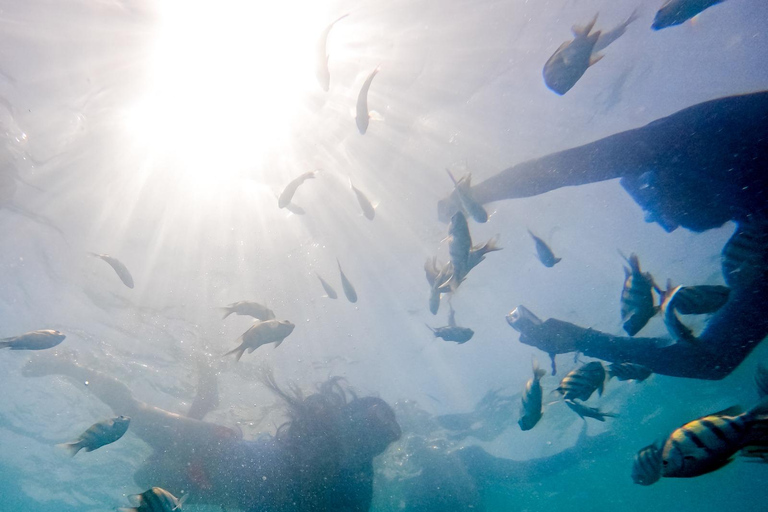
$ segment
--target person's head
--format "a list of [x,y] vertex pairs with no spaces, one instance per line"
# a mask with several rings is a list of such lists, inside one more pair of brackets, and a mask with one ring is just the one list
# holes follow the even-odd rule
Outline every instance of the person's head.
[[399,439],[402,432],[391,407],[382,399],[375,397],[364,397],[354,399],[344,407],[346,437],[345,444],[359,456],[365,458],[371,458],[384,452],[389,445]]

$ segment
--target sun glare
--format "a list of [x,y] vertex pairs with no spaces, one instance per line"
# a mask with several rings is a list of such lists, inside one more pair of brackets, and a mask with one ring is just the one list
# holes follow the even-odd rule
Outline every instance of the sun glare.
[[208,181],[241,174],[258,165],[268,151],[278,149],[285,141],[291,125],[299,114],[303,96],[317,86],[313,73],[314,48],[325,23],[326,13],[323,2],[308,0],[283,0],[275,2],[255,2],[247,0],[197,1],[167,0],[162,5],[160,26],[153,56],[149,91],[128,115],[129,128],[150,154],[172,162],[188,180]]

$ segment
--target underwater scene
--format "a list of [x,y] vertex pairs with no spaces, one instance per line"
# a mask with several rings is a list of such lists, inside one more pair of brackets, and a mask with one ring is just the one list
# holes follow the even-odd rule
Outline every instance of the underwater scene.
[[0,322],[0,512],[237,512],[672,511],[768,510],[768,288],[768,3],[763,0],[273,0],[5,0],[0,6]]

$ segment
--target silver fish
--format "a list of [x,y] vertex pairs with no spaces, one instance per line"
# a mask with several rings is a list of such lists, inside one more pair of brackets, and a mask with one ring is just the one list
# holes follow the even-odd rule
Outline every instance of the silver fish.
[[593,418],[604,423],[606,417],[617,417],[617,414],[603,412],[596,408],[590,407],[570,399],[566,399],[565,402],[568,407],[583,418]]
[[471,190],[471,173],[468,173],[457,181],[449,169],[445,169],[453,183],[457,194],[463,207],[476,222],[481,223],[487,222],[488,218],[487,212],[481,204],[475,200]]
[[526,431],[532,429],[542,417],[542,398],[543,394],[540,382],[541,378],[546,374],[545,370],[539,368],[537,361],[533,361],[533,378],[528,381],[524,388],[522,396],[522,405],[518,423],[522,431]]
[[638,19],[637,10],[636,8],[629,17],[625,21],[609,31],[602,31],[593,49],[593,54],[600,52],[624,34],[631,23]]
[[634,458],[631,476],[634,483],[645,486],[651,485],[660,479],[661,475],[662,458],[661,449],[658,445],[658,442],[645,447],[638,451]]
[[5,348],[9,348],[12,350],[45,350],[57,346],[67,337],[57,330],[36,330],[17,336],[0,339],[0,349]]
[[128,508],[119,508],[118,512],[173,512],[181,510],[183,504],[189,495],[185,494],[181,499],[178,499],[166,490],[158,487],[152,487],[152,488],[138,495],[132,495],[128,497],[131,502],[136,507]]
[[534,234],[529,229],[528,232],[533,239],[535,243],[538,258],[543,265],[549,268],[560,262],[562,258],[555,257],[553,252],[547,244],[540,238]]
[[435,256],[427,259],[424,267],[428,283],[430,284],[430,294],[429,305],[430,311],[434,316],[439,310],[441,294],[450,292],[453,272],[453,268],[450,262],[440,269]]
[[89,452],[119,440],[126,432],[130,424],[130,418],[125,416],[120,416],[115,418],[104,420],[94,424],[90,427],[75,441],[58,445],[59,446],[68,449],[73,457],[82,449]]
[[625,278],[621,296],[621,316],[624,329],[629,336],[635,336],[659,310],[654,304],[653,290],[655,286],[652,276],[648,273],[643,273],[640,267],[639,260],[636,254],[632,253],[626,260],[630,268],[624,267]]
[[223,357],[227,356],[231,354],[236,354],[236,359],[238,362],[247,349],[251,353],[261,346],[271,343],[275,343],[276,348],[293,332],[295,325],[288,321],[280,321],[273,319],[256,323],[236,340],[241,343],[237,348],[223,355]]
[[337,257],[337,262],[340,274],[342,285],[343,290],[349,302],[353,303],[357,302],[358,298],[355,288],[345,275],[340,265],[338,258]]
[[600,31],[590,33],[597,19],[597,14],[592,21],[584,27],[575,26],[571,29],[575,37],[572,41],[564,42],[547,61],[543,70],[543,75],[546,86],[559,95],[563,95],[571,89],[583,75],[589,67],[599,61],[602,57],[593,55],[595,45],[601,35]]
[[129,288],[134,288],[134,282],[132,277],[126,266],[119,260],[109,255],[90,252],[89,254],[93,256],[101,259],[110,265],[124,284]]
[[335,24],[349,15],[348,13],[341,16],[326,26],[318,40],[316,54],[316,76],[321,87],[326,93],[329,89],[330,81],[330,72],[328,67],[327,40],[329,33]]
[[365,134],[369,125],[370,115],[368,108],[367,98],[369,89],[374,78],[379,71],[378,65],[369,75],[366,79],[359,93],[356,106],[356,116],[355,118],[358,129],[361,134]]
[[737,406],[692,421],[675,430],[665,441],[662,453],[662,477],[694,477],[714,471],[726,465],[739,450],[755,444],[764,445],[768,442],[766,431],[768,424],[768,401],[763,401],[751,410],[741,414]]
[[326,282],[319,274],[316,274],[321,283],[322,286],[328,298],[333,299],[337,299],[338,296],[336,292],[331,285]]
[[449,234],[448,238],[449,244],[449,252],[451,263],[453,267],[453,274],[455,286],[465,278],[469,270],[468,263],[469,254],[472,247],[472,242],[466,218],[460,210],[454,214],[449,225]]
[[725,0],[668,0],[657,12],[652,25],[652,30],[658,30],[672,26],[679,25],[692,18],[707,9],[724,1]]
[[316,173],[314,170],[303,174],[291,181],[284,189],[278,198],[278,204],[279,208],[287,208],[299,186],[304,183],[307,179],[311,179],[315,178]]
[[246,316],[250,316],[262,321],[271,320],[276,318],[274,312],[269,308],[256,302],[250,301],[240,301],[228,305],[219,309],[224,313],[222,319],[226,319],[229,315],[233,314]]
[[567,400],[573,399],[588,400],[596,389],[601,396],[602,394],[606,375],[603,365],[598,361],[593,361],[569,372],[561,381],[559,387],[555,390],[563,395],[563,398]]
[[373,220],[375,216],[375,210],[373,205],[363,193],[352,184],[351,177],[349,180],[349,184],[351,188],[355,194],[359,204],[362,210],[365,217],[370,220]]

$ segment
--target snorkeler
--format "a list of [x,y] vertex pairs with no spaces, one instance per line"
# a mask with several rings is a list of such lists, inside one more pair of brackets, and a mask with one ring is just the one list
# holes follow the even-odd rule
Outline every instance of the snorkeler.
[[401,432],[393,411],[383,400],[373,397],[357,397],[342,386],[338,378],[329,380],[320,386],[317,392],[305,397],[296,388],[287,392],[278,387],[270,372],[264,375],[264,383],[285,402],[290,420],[279,428],[274,436],[264,435],[252,441],[242,439],[241,433],[226,427],[171,413],[136,400],[126,386],[110,376],[79,365],[65,356],[47,355],[31,360],[24,369],[24,376],[63,375],[88,384],[88,389],[117,413],[132,417],[130,430],[153,448],[154,452],[133,477],[140,487],[161,486],[176,495],[189,494],[189,502],[240,509],[246,512],[331,511],[347,512],[368,511],[373,495],[373,459],[400,437]]
[[[768,91],[722,98],[692,106],[640,128],[619,133],[594,142],[515,165],[473,187],[473,197],[482,204],[500,200],[534,196],[554,189],[619,178],[622,186],[645,211],[647,221],[656,222],[669,233],[680,226],[700,233],[734,220],[738,228],[723,250],[723,269],[726,282],[732,289],[728,301],[711,319],[694,343],[679,342],[669,346],[668,340],[614,336],[554,319],[541,323],[526,321],[526,314],[510,314],[507,321],[521,333],[520,341],[553,354],[577,351],[589,356],[613,362],[630,362],[643,365],[660,374],[701,379],[721,379],[733,371],[768,333],[768,164]],[[458,206],[455,196],[438,203],[439,218],[446,223]]]

